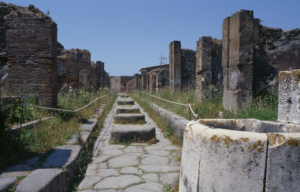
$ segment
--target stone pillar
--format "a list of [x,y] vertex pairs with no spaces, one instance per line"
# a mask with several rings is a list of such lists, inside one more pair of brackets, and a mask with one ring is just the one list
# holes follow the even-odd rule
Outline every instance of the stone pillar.
[[135,77],[135,90],[139,91],[139,75],[140,74],[136,73],[134,79]]
[[292,122],[299,123],[300,121],[300,85],[300,70],[298,69],[299,70],[287,71],[283,71],[279,73],[279,85],[278,102],[279,100],[278,107],[278,120],[281,121]]
[[101,88],[104,88],[104,80],[105,76],[104,69],[104,62],[101,62],[100,65],[100,82]]
[[209,85],[213,84],[212,83],[212,63],[211,52],[212,38],[210,37],[205,36],[200,38],[197,42],[196,59],[196,88],[194,97],[194,101],[201,102],[204,97],[208,97],[211,95],[208,89]]
[[240,107],[248,100],[252,100],[252,91],[253,69],[253,56],[254,44],[258,44],[259,37],[259,33],[257,25],[256,19],[253,19],[253,11],[241,10],[230,17],[223,20],[223,37],[222,60],[223,74],[224,78],[223,83],[224,87],[223,98],[223,107],[226,109],[236,111]]
[[141,74],[141,91],[143,91],[147,90],[147,75],[145,71],[142,71]]
[[177,91],[180,91],[181,89],[181,42],[179,41],[174,41],[170,43],[169,48],[169,69],[170,86],[170,90],[172,94]]

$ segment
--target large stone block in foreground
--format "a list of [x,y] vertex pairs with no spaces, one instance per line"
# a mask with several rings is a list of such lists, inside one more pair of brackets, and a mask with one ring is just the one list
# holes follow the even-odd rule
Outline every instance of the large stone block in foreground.
[[153,125],[117,125],[115,124],[113,130],[112,128],[111,136],[111,140],[122,141],[129,141],[135,139],[144,140],[142,141],[147,141],[152,139],[156,137],[155,126]]

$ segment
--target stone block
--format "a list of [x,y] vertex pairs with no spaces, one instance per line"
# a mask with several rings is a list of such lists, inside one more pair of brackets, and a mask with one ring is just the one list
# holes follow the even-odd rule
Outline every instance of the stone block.
[[7,178],[0,178],[0,190],[1,192],[4,191],[4,192],[9,190],[12,185],[16,182],[17,178],[15,177],[9,177]]
[[234,91],[224,90],[223,96],[223,100],[222,103],[224,108],[228,110],[234,111],[238,111],[236,110],[244,105],[243,104],[247,102],[247,101],[252,99],[252,90],[246,91]]
[[152,139],[155,138],[156,134],[155,133],[155,126],[151,125],[118,125],[116,123],[111,132],[111,140],[124,141],[129,141],[133,139],[137,139],[147,141]]
[[114,117],[115,122],[118,123],[140,123],[138,122],[144,123],[145,121],[145,115],[143,114],[116,114]]
[[179,41],[174,41],[170,43],[169,48],[169,70],[170,76],[169,74],[170,82],[170,87],[171,93],[174,93],[176,91],[182,90],[181,89],[181,42]]
[[19,184],[16,189],[16,192],[34,192],[32,191],[41,192],[64,192],[68,190],[68,185],[65,173],[60,169],[39,169],[34,171]]
[[268,147],[268,153],[266,175],[266,180],[265,191],[267,192],[280,191],[293,192],[299,190],[300,182],[300,173],[299,175],[300,169],[299,163],[300,155],[300,133],[267,133],[269,142]]
[[119,113],[140,113],[140,108],[138,106],[132,105],[127,105],[122,106],[118,106],[116,107],[116,111],[117,115]]
[[203,191],[248,191],[250,192],[263,191],[264,183],[264,179],[267,145],[267,135],[262,133],[253,133],[220,129],[210,129],[209,127],[202,125],[195,121],[192,121],[186,125],[183,149],[181,161],[180,186],[179,191],[188,191],[192,192]]
[[279,86],[278,91],[279,89],[278,98],[279,103],[278,106],[278,119],[279,121],[283,121],[299,123],[300,121],[300,88],[299,84],[300,80],[300,70],[295,70],[291,71],[281,71],[279,75]]
[[211,50],[212,38],[207,36],[203,36],[197,42],[196,61],[196,73],[198,73],[201,71],[211,71],[212,69],[212,65]]
[[212,71],[202,71],[197,76],[196,82],[197,82],[195,93],[194,97],[195,101],[200,102],[204,99],[210,97],[211,95],[211,91],[210,93],[209,89],[212,84]]

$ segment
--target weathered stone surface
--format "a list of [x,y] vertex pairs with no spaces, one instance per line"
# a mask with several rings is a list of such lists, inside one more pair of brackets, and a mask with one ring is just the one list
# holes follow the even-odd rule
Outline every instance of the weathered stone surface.
[[119,167],[130,166],[138,164],[138,158],[135,156],[122,155],[122,156],[117,157],[113,158],[109,161],[108,166],[111,168],[115,168]]
[[158,180],[158,175],[154,173],[150,173],[152,174],[146,174],[141,177],[148,183],[157,182],[158,182],[159,178]]
[[181,148],[177,146],[171,145],[173,146],[168,146],[161,149],[163,150],[180,150]]
[[134,101],[130,98],[118,98],[117,100],[117,104],[120,105],[134,105]]
[[161,156],[165,157],[170,155],[170,152],[169,151],[155,150],[152,150],[148,151],[148,153],[159,156]]
[[180,91],[181,89],[181,42],[179,41],[174,41],[169,44],[169,70],[170,76],[169,74],[170,82],[170,90],[172,94],[176,91]]
[[109,177],[105,179],[104,179],[98,183],[98,184],[94,186],[94,189],[98,190],[103,189],[111,188],[118,189],[124,189],[126,186],[138,183],[143,181],[142,179],[136,176],[132,175],[120,175],[122,176],[114,177]]
[[141,184],[136,186],[130,187],[125,190],[125,192],[150,192],[155,191],[160,192],[158,191],[163,191],[163,185],[162,185],[158,183],[143,183],[145,184]]
[[86,176],[79,185],[78,188],[79,190],[83,190],[91,188],[94,184],[99,182],[102,178],[103,177],[93,176]]
[[94,158],[96,157],[94,157],[92,158],[91,163],[101,163],[106,161],[112,157],[110,156],[102,155],[99,157]]
[[[214,190],[219,191],[232,191],[233,189],[237,191],[263,191],[263,187],[266,158],[267,136],[263,133],[253,133],[220,129],[212,129],[206,126],[199,124],[192,120],[187,126],[185,132],[183,150],[181,160],[180,187],[180,191],[210,191]],[[212,178],[222,181],[227,184],[222,185],[209,179]],[[196,188],[198,184],[199,189]]]
[[119,141],[123,141],[130,140],[134,139],[134,138],[146,141],[150,140],[154,138],[155,138],[155,128],[154,126],[145,124],[146,125],[115,125],[111,133],[111,139]]
[[122,106],[118,106],[116,107],[116,111],[117,115],[119,113],[140,113],[140,108],[138,106],[132,105],[126,105]]
[[178,166],[163,166],[147,165],[141,165],[140,168],[144,171],[148,173],[159,172],[170,172],[179,171],[180,169],[180,167]]
[[123,145],[109,145],[101,148],[102,151],[109,150],[118,149],[122,149],[126,147]]
[[101,176],[102,177],[117,176],[121,175],[114,169],[101,169],[97,171],[97,175]]
[[98,165],[96,164],[89,164],[86,171],[86,175],[97,175],[97,173]]
[[160,174],[160,179],[163,185],[164,184],[168,184],[172,186],[172,187],[176,185],[178,183],[179,177],[179,173],[167,173],[163,174]]
[[144,152],[142,147],[140,146],[130,146],[125,149],[123,150],[127,153],[143,153]]
[[6,178],[0,178],[0,191],[4,191],[7,190],[16,182],[17,178],[15,177],[10,177]]
[[143,122],[145,121],[145,115],[143,114],[117,114],[114,116],[114,120],[117,122],[126,122],[126,124],[134,123]]
[[68,187],[68,186],[65,174],[61,169],[39,169],[34,171],[19,184],[16,189],[16,192],[30,192],[34,191],[53,192],[53,191],[62,192],[67,191]]
[[134,167],[125,167],[121,169],[120,172],[120,173],[129,174],[138,174],[139,175],[143,173],[140,169],[139,171],[138,168]]
[[118,156],[124,154],[124,152],[118,149],[113,149],[111,150],[104,150],[102,153],[102,155],[114,156]]
[[169,159],[166,157],[162,157],[154,155],[144,155],[143,159],[142,160],[142,164],[149,165],[169,165]]

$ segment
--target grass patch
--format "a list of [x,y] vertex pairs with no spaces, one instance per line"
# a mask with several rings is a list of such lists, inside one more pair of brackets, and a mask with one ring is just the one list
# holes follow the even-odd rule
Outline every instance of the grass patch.
[[[0,159],[0,170],[4,170],[8,166],[13,165],[28,158],[45,154],[53,149],[57,146],[62,145],[76,133],[76,127],[71,112],[56,112],[26,107],[26,110],[33,110],[33,113],[39,114],[39,117],[46,116],[53,116],[51,120],[44,121],[31,129],[22,129],[20,137],[20,144],[19,142],[18,131],[14,132],[7,129],[0,140],[0,150],[1,154]],[[82,107],[92,101],[99,96],[104,95],[109,91],[103,89],[91,94],[82,90],[72,90],[66,95],[58,95],[58,108],[67,109],[76,109]],[[75,119],[78,126],[90,119],[92,114],[96,114],[94,110],[98,108],[98,102],[95,102],[95,103],[84,109],[78,112],[74,113]],[[99,102],[100,103],[105,102],[103,97]],[[24,112],[26,117],[27,112]]]

